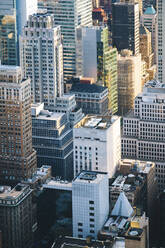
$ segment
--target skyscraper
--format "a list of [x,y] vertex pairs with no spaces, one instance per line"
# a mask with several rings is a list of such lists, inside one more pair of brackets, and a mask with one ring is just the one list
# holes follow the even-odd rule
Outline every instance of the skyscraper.
[[87,26],[92,25],[92,0],[59,0],[55,1],[49,0],[39,0],[39,7],[42,8],[47,9],[48,14],[54,14],[54,21],[55,25],[60,25],[61,27],[61,31],[63,38],[63,43],[64,65],[64,75],[65,79],[74,76],[76,73],[76,65],[75,36],[75,32],[78,25]]
[[158,39],[157,34],[158,36],[157,31],[158,31],[157,28],[158,28],[157,23],[158,19],[157,18],[157,13],[153,6],[151,6],[147,8],[141,17],[141,22],[151,33],[151,38],[152,50],[154,53],[154,61],[156,64],[157,58],[157,37]]
[[119,3],[114,3],[112,6],[112,38],[113,46],[117,47],[118,51],[120,51],[123,49],[127,49],[132,50],[136,56],[139,52],[139,4],[137,3],[129,3],[117,2]]
[[37,0],[16,0],[16,6],[17,22],[17,32],[18,36],[21,35],[22,35],[24,26],[25,26],[27,21],[28,21],[29,16],[35,13],[37,13]]
[[158,68],[157,77],[160,82],[164,83],[165,81],[165,47],[165,37],[164,33],[165,25],[165,14],[164,16],[165,10],[165,1],[161,0],[158,0]]
[[7,65],[17,65],[18,63],[18,55],[17,46],[18,42],[17,35],[17,29],[16,10],[16,0],[11,0],[3,1],[5,0],[0,0],[0,59],[2,64]]
[[141,69],[140,71],[141,65],[141,56],[139,53],[137,56],[133,56],[132,51],[128,50],[122,50],[120,54],[118,56],[118,112],[122,115],[128,112],[129,110],[133,109],[134,103],[134,98],[140,93],[142,89],[141,84]]
[[99,84],[108,88],[109,109],[112,113],[116,113],[118,109],[117,86],[117,49],[109,46],[108,39],[108,28],[103,26],[92,26],[90,27],[78,27],[76,31],[76,71],[78,76],[89,77],[93,77]]
[[31,78],[31,83],[33,102],[38,103],[44,102],[45,108],[48,109],[52,109],[55,105],[55,97],[63,95],[63,49],[62,44],[60,27],[58,26],[54,27],[53,16],[43,13],[35,14],[29,17],[27,24],[23,30],[23,36],[21,40],[21,64],[24,71],[24,75]]
[[2,64],[7,65],[18,65],[19,63],[19,36],[22,34],[22,30],[27,20],[29,15],[35,13],[37,10],[37,0],[30,0],[32,1],[24,0],[5,0],[7,1],[0,0],[0,59]]
[[13,66],[4,66],[0,66],[0,182],[3,183],[7,182],[12,184],[26,178],[30,177],[35,170],[36,166],[36,152],[32,148],[32,134],[31,111],[31,96],[30,79],[24,79],[22,75],[21,68]]

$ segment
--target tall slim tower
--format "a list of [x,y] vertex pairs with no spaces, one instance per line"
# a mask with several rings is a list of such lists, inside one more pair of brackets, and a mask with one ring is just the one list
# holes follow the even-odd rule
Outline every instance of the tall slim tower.
[[59,26],[54,27],[53,15],[46,14],[44,13],[35,14],[29,17],[27,24],[23,30],[23,36],[21,40],[21,64],[24,71],[25,77],[31,77],[31,86],[32,90],[33,102],[37,103],[40,102],[44,102],[45,108],[51,110],[55,105],[55,97],[63,95],[63,51],[61,35],[61,31]]
[[36,167],[36,153],[32,147],[32,134],[31,111],[31,96],[30,79],[23,79],[22,72],[20,67],[0,65],[0,70],[0,183],[9,183],[13,184],[23,179],[30,178]]
[[76,62],[75,39],[75,32],[78,25],[87,26],[93,25],[92,24],[92,0],[56,0],[58,1],[50,0],[39,0],[39,8],[42,8],[47,9],[48,14],[54,14],[54,21],[55,25],[60,25],[61,27],[61,32],[63,37],[64,69],[64,77],[65,79],[70,78],[76,74]]
[[17,65],[18,63],[17,43],[17,30],[16,11],[16,0],[7,0],[9,1],[0,0],[0,59],[2,64],[7,65]]
[[0,0],[0,59],[2,64],[7,65],[18,65],[19,63],[19,37],[22,33],[22,30],[24,26],[25,25],[29,15],[37,12],[37,0],[11,0],[3,1],[5,0]]
[[115,2],[112,6],[112,41],[114,46],[117,47],[118,51],[120,51],[123,49],[127,49],[132,50],[136,56],[139,52],[139,4],[137,3]]
[[158,0],[158,50],[158,69],[157,76],[159,81],[164,83],[165,81],[165,36],[164,32],[165,26],[165,15],[164,17],[165,9],[165,1],[161,0]]

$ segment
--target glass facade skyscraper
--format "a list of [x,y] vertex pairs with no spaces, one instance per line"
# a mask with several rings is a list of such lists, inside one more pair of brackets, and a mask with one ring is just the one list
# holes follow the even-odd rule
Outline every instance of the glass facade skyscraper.
[[16,0],[0,0],[0,56],[1,64],[8,65],[16,65],[18,64],[18,60],[17,41],[17,31],[16,12]]

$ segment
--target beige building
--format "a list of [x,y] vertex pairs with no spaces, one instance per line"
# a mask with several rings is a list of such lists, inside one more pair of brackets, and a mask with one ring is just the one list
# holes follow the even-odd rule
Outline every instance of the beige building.
[[154,53],[152,51],[152,45],[151,34],[145,26],[141,25],[140,28],[140,52],[142,56],[142,60],[144,60],[145,61],[147,65],[147,69],[148,69],[153,66],[154,60]]
[[36,153],[32,147],[32,133],[31,110],[31,88],[30,79],[23,79],[22,71],[20,67],[0,65],[0,70],[0,134],[0,182],[4,184],[5,182],[13,184],[23,179],[26,179],[32,176],[33,173],[36,169],[37,164],[36,157]]
[[118,54],[118,102],[119,114],[123,114],[127,112],[131,109],[133,109],[134,103],[134,99],[141,91],[141,70],[138,69],[141,68],[141,55],[134,56],[132,55],[132,51],[128,50],[122,50],[120,54],[119,56]]

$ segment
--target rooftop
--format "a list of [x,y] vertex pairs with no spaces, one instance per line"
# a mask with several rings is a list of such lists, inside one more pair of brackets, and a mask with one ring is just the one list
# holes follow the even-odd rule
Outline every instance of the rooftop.
[[61,119],[64,114],[65,113],[51,112],[47,110],[43,110],[45,109],[41,110],[37,116],[36,115],[36,119],[47,120],[52,120],[56,121],[60,119]]
[[100,129],[104,130],[109,128],[114,122],[120,118],[120,117],[113,115],[115,116],[103,116],[105,117],[99,116],[93,116],[87,115],[89,116],[85,116],[76,126],[75,124],[75,128],[85,128]]
[[140,35],[147,35],[149,32],[147,28],[142,24],[140,26],[139,33],[140,31]]
[[149,7],[147,7],[144,13],[146,15],[155,15],[156,13],[156,11],[152,5]]
[[148,81],[149,82],[145,83],[144,88],[165,88],[165,84],[163,83],[162,83],[156,79],[152,79],[154,80]]
[[104,241],[106,242],[91,239],[90,237],[86,239],[79,238],[67,237],[62,237],[58,239],[57,240],[53,245],[52,248],[85,248],[89,247],[94,248],[112,248],[114,243],[114,241]]
[[80,83],[76,83],[72,85],[71,92],[72,92],[76,93],[74,92],[89,93],[101,93],[105,91],[109,91],[107,89],[107,87],[100,86],[95,84],[86,84]]
[[106,177],[107,177],[107,173],[100,172],[88,171],[83,171],[79,173],[77,177],[75,177],[73,181],[75,182],[84,183],[90,182],[91,183],[98,183],[103,179]]
[[18,184],[12,189],[10,188],[12,187],[4,186],[0,186],[0,200],[14,200],[21,196],[21,195],[25,195],[22,193],[25,193],[23,192],[29,188],[26,184],[22,184],[20,183]]

